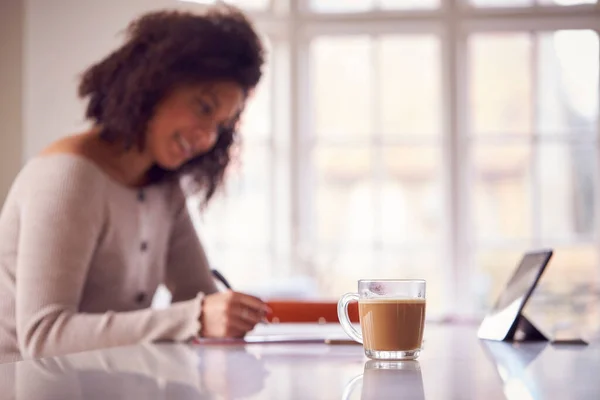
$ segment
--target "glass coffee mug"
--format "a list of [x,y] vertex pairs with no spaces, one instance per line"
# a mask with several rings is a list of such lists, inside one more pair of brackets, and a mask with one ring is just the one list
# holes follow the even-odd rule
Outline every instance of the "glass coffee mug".
[[[367,357],[380,360],[413,360],[419,356],[422,344],[426,309],[425,291],[427,283],[423,280],[359,280],[358,285],[358,293],[348,293],[342,296],[338,304],[338,317],[345,332],[354,340],[362,344]],[[359,316],[362,333],[351,324],[348,314],[348,304],[352,301],[358,301]]]

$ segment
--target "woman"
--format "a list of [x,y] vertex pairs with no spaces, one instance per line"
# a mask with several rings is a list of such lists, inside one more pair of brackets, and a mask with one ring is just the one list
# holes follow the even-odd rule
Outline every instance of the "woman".
[[[208,337],[242,337],[262,320],[268,308],[259,298],[229,291],[218,293],[185,206],[185,198],[177,181],[182,175],[193,176],[208,201],[222,183],[236,137],[236,125],[249,92],[259,83],[264,56],[262,44],[248,20],[236,9],[219,6],[202,15],[173,12],[158,12],[145,15],[130,25],[125,44],[84,73],[78,92],[87,102],[86,116],[94,123],[90,130],[55,142],[25,166],[15,180],[0,215],[0,360],[7,361],[161,340],[185,341],[197,335]],[[172,293],[173,304],[165,310],[150,309],[153,294],[160,283],[165,283]]]

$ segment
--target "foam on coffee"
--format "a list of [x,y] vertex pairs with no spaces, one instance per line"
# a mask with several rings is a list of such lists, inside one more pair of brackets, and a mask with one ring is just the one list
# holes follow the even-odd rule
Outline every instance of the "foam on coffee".
[[388,298],[369,298],[359,300],[359,312],[364,344],[365,349],[379,351],[409,351],[419,349],[422,341],[426,307],[426,299]]

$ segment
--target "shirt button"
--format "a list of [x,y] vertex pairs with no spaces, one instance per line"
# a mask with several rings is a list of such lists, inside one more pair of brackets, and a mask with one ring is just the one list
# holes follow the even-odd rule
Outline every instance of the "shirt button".
[[138,193],[138,201],[143,202],[145,199],[145,194],[143,190],[140,190]]
[[147,250],[148,248],[148,243],[145,241],[143,241],[140,246],[140,250],[143,252]]
[[143,292],[139,292],[136,297],[135,301],[139,304],[143,303],[146,299],[146,294]]

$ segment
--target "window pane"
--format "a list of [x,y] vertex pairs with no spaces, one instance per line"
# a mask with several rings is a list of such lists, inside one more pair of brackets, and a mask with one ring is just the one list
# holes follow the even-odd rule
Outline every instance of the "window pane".
[[242,142],[249,140],[267,140],[271,133],[271,103],[272,83],[269,69],[265,69],[263,76],[259,84],[250,96],[248,100],[240,122],[240,133],[242,137]]
[[596,247],[592,244],[556,248],[552,259],[528,305],[527,312],[531,315],[535,315],[535,321],[543,329],[551,331],[555,328],[571,328],[585,335],[586,332],[598,332],[600,327],[600,272]]
[[591,240],[595,231],[595,205],[596,201],[595,190],[597,186],[597,158],[596,143],[571,144],[558,142],[541,144],[537,149],[536,158],[540,205],[539,205],[542,237],[548,239],[586,239]]
[[380,197],[377,209],[381,212],[381,231],[383,245],[400,245],[415,242],[434,242],[440,238],[443,203],[440,178],[440,170],[441,150],[437,148],[409,146],[400,147],[386,146],[382,151],[385,178],[380,189]]
[[537,123],[540,135],[549,134],[593,135],[597,127],[598,119],[598,97],[599,51],[598,36],[596,32],[589,30],[574,30],[570,31],[545,32],[538,35],[538,45],[539,53],[537,67],[539,73]]
[[367,11],[373,8],[376,0],[310,0],[310,9],[316,12],[332,13],[339,12],[343,13],[346,12],[354,12]]
[[494,144],[490,145],[473,145],[473,162],[471,174],[471,205],[474,212],[472,219],[476,243],[482,243],[531,238],[531,197],[530,190],[531,186],[530,171],[531,148],[527,145],[505,145]]
[[315,149],[313,156],[316,169],[316,213],[314,221],[318,243],[365,244],[373,243],[374,239],[373,223],[374,219],[373,188],[371,173],[371,152],[368,147],[354,148],[324,147],[320,146]]
[[471,133],[475,135],[498,134],[506,133],[527,135],[531,133],[532,113],[532,85],[530,77],[531,65],[531,38],[529,34],[513,33],[496,33],[492,34],[476,34],[469,38],[469,50],[470,60],[469,64],[471,81],[470,86],[470,100],[469,104],[471,127]]
[[384,36],[379,42],[379,81],[381,97],[381,122],[383,134],[390,135],[410,134],[415,135],[439,135],[441,130],[441,111],[440,52],[439,39],[433,35],[401,35],[396,36]]
[[270,167],[270,149],[266,146],[254,145],[256,146],[244,145],[239,165],[234,165],[228,176],[224,192],[217,195],[211,202],[207,209],[201,216],[198,222],[205,238],[215,246],[231,249],[261,248],[266,253],[270,239]]
[[350,291],[356,291],[357,283],[358,279],[365,279],[365,274],[375,273],[379,259],[372,247],[351,245],[346,243],[335,247],[322,247],[317,250],[314,259],[310,265],[311,272],[323,297],[337,300],[342,295]]
[[369,38],[364,35],[354,37],[324,37],[316,39],[311,45],[312,69],[312,103],[314,108],[316,135],[340,136],[346,138],[350,135],[366,136],[370,134],[372,125],[371,91],[372,86],[371,69],[371,46]]
[[267,284],[275,282],[273,268],[273,261],[270,256],[270,254],[262,249],[235,249],[235,251],[221,247],[216,247],[211,249],[210,256],[211,267],[218,269],[227,279],[235,290],[251,293],[267,297],[269,295],[275,293],[268,287],[264,287],[263,283]]

